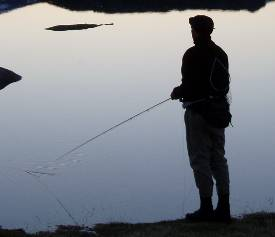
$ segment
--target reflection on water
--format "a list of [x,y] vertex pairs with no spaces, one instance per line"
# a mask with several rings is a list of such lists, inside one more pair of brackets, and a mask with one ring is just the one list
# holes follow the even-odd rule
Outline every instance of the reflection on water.
[[87,9],[100,12],[111,13],[119,13],[142,12],[165,12],[173,10],[201,9],[209,9],[232,10],[238,10],[245,9],[251,11],[255,11],[266,5],[267,0],[254,0],[250,1],[240,0],[236,2],[227,0],[213,1],[210,0],[206,1],[189,1],[167,0],[158,1],[138,0],[127,1],[119,0],[113,0],[111,1],[105,0],[87,1],[89,0],[79,2],[74,0],[50,0],[49,3],[66,8],[72,10],[78,10],[82,11]]
[[0,67],[0,90],[4,89],[7,86],[12,83],[20,81],[22,77],[19,75],[7,69]]
[[[2,226],[40,229],[57,224],[72,224],[71,220],[57,202],[57,197],[79,223],[88,224],[113,221],[144,222],[178,218],[197,206],[197,197],[191,170],[188,163],[185,140],[182,108],[177,102],[170,102],[123,126],[57,163],[53,162],[57,157],[76,145],[151,105],[168,97],[174,85],[180,82],[181,55],[192,43],[188,21],[189,17],[198,13],[207,14],[215,20],[214,41],[223,47],[229,55],[232,80],[232,109],[234,127],[227,129],[227,155],[231,171],[232,205],[234,214],[260,210],[273,210],[274,189],[273,185],[275,164],[273,160],[275,133],[273,104],[274,98],[274,51],[275,33],[270,30],[270,22],[274,21],[275,3],[271,3],[256,13],[243,12],[197,11],[173,12],[165,14],[154,13],[132,14],[108,14],[89,12],[72,12],[46,4],[38,4],[0,15],[1,66],[19,72],[25,79],[0,92],[1,127],[0,145],[1,151],[0,188],[0,222]],[[115,27],[101,27],[88,31],[71,31],[58,33],[44,30],[51,25],[85,23],[114,22]],[[45,164],[50,165],[49,173],[57,173],[53,176],[42,175],[39,179],[49,187],[50,192],[24,171]]]
[[108,23],[110,24],[82,24],[66,25],[59,25],[47,28],[45,29],[48,30],[57,31],[61,31],[78,30],[86,30],[92,28],[94,28],[105,25],[115,25],[112,23]]

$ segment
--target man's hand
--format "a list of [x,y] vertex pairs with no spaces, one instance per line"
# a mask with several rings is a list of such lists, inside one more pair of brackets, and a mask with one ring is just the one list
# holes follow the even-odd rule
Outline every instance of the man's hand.
[[180,99],[182,97],[180,91],[181,93],[180,89],[180,85],[179,87],[175,87],[172,92],[171,95],[171,99],[174,100]]

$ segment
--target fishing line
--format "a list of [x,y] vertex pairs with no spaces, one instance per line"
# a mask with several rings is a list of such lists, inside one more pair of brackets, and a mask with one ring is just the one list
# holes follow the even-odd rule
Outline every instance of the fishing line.
[[38,176],[38,175],[42,175],[55,176],[55,173],[44,172],[36,171],[28,170],[24,170],[24,172],[30,174],[30,173],[35,174]]
[[[64,210],[69,217],[74,223],[75,225],[79,225],[75,218],[73,216],[63,203],[45,183],[40,180],[40,176],[43,175],[55,175],[51,173],[41,172],[31,171],[25,170],[18,168],[8,166],[4,166],[4,167],[16,170],[18,170],[30,176],[44,188],[57,202],[62,209]],[[8,178],[11,182],[17,186],[17,185],[16,181],[15,181],[6,175],[5,174],[5,178]],[[2,173],[1,171],[0,173]]]
[[[115,125],[107,129],[93,137],[76,146],[70,150],[61,155],[54,160],[54,162],[60,161],[61,160],[70,154],[81,148],[91,142],[108,133],[113,130],[130,121],[159,106],[172,99],[170,98],[168,98],[154,105],[147,108],[142,111]],[[28,172],[36,174],[39,171],[35,171],[35,169],[33,170],[28,170]],[[45,168],[49,168],[46,166],[44,167],[40,167],[39,169]],[[40,172],[43,173],[45,172]]]
[[34,178],[34,180],[40,184],[47,192],[49,194],[54,198],[59,205],[65,212],[68,216],[73,222],[75,225],[79,226],[79,223],[77,221],[66,207],[62,202],[49,187],[45,183],[40,180],[40,176],[37,175],[30,171],[26,171],[27,174]]
[[38,174],[42,175],[53,176],[55,175],[55,173],[45,172],[35,171],[22,169],[17,167],[9,166],[5,165],[1,167],[6,167],[6,168],[15,170],[25,173],[33,173],[38,175]]

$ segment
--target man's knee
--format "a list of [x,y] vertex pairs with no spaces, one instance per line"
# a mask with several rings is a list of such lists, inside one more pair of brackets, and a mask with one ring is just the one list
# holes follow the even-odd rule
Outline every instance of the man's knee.
[[223,156],[212,156],[211,159],[210,166],[211,164],[211,169],[214,170],[221,170],[228,169],[227,159]]

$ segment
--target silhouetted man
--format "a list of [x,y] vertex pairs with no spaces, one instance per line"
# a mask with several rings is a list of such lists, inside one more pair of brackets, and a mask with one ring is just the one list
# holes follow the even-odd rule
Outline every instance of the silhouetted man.
[[[225,135],[224,132],[231,120],[231,115],[229,111],[229,104],[227,100],[227,94],[229,90],[229,84],[228,61],[227,54],[211,40],[211,34],[214,28],[214,23],[211,18],[203,15],[199,15],[188,19],[192,29],[192,36],[195,45],[187,50],[184,55],[182,61],[182,84],[174,89],[171,95],[171,99],[180,99],[186,109],[185,115],[186,135],[188,152],[190,163],[194,173],[195,180],[200,196],[200,207],[197,211],[186,215],[186,219],[190,221],[209,221],[213,220],[220,221],[229,221],[231,218],[230,214],[229,193],[229,175],[227,161],[224,156]],[[217,208],[213,210],[212,202],[213,184],[213,178],[215,179],[218,196],[218,203]]]

